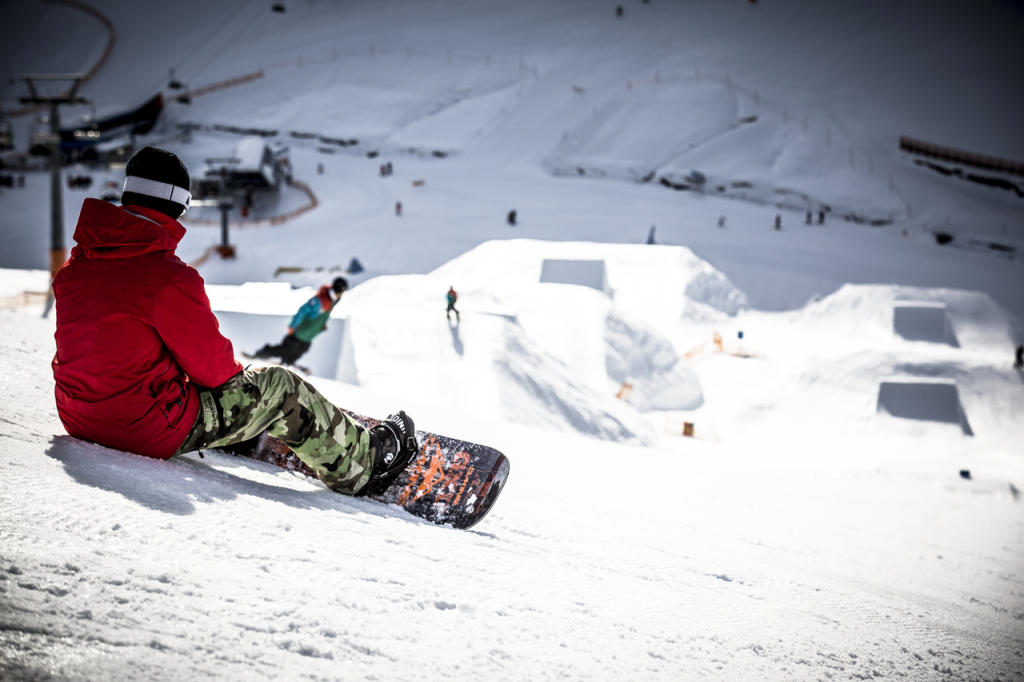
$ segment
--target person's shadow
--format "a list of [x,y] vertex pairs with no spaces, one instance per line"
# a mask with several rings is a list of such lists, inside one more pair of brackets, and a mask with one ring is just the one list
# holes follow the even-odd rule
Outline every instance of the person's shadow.
[[[191,465],[176,460],[164,461],[129,454],[63,435],[52,437],[46,454],[62,463],[66,472],[76,481],[81,484],[118,493],[125,497],[151,509],[179,515],[192,514],[195,510],[195,505],[186,492],[186,479],[194,472]],[[236,496],[221,489],[220,499],[230,499]],[[203,486],[208,495],[212,497],[211,487]]]
[[194,454],[162,460],[127,453],[64,435],[52,437],[46,454],[63,464],[65,471],[80,484],[117,493],[150,509],[176,515],[188,515],[196,511],[196,503],[213,503],[230,500],[246,495],[273,500],[298,509],[314,509],[347,513],[372,513],[384,516],[400,516],[411,521],[417,520],[402,511],[337,493],[327,489],[301,490],[259,482],[224,470],[232,468],[261,469],[275,473],[282,471],[270,464],[218,451],[207,451],[206,457],[219,465],[214,467],[194,458]]
[[460,327],[460,321],[457,320],[453,325],[449,318],[449,326],[452,336],[453,345],[455,350],[461,358],[464,354],[464,346],[460,337],[459,329]]

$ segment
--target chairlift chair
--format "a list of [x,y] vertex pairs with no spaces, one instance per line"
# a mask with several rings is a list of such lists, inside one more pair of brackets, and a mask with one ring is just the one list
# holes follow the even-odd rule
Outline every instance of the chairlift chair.
[[174,90],[180,90],[184,89],[184,84],[174,76],[174,69],[170,69],[168,87],[168,88]]
[[48,117],[43,116],[31,125],[29,154],[35,156],[49,156],[52,150],[51,146],[54,141],[54,136],[51,131]]
[[0,151],[7,151],[14,148],[13,128],[10,119],[4,118],[0,120]]
[[77,140],[95,140],[101,137],[102,133],[94,120],[87,120],[85,124],[73,130],[73,137]]

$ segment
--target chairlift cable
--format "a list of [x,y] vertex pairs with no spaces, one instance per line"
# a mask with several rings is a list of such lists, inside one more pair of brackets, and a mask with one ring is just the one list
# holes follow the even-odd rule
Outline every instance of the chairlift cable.
[[223,44],[219,50],[209,59],[206,62],[198,71],[194,72],[191,78],[194,79],[211,65],[249,29],[261,15],[259,12],[253,12],[249,22],[234,33],[234,37]]
[[[171,69],[177,74],[185,64],[199,53],[203,46],[207,45],[213,37],[220,33],[228,23],[237,17],[241,12],[243,7],[248,4],[250,0],[242,0],[235,9],[227,14],[223,21],[214,28],[211,32],[204,36],[202,40],[198,42],[192,50],[187,51],[185,57]],[[210,64],[207,61],[193,76],[193,77],[204,70]]]

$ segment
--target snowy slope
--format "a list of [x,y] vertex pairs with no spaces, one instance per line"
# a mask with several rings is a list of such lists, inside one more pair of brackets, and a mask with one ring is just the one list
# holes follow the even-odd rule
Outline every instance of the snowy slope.
[[[1024,58],[1021,8],[1013,2],[759,2],[624,3],[625,16],[592,1],[288,2],[285,15],[254,3],[94,1],[118,29],[111,57],[83,89],[101,115],[135,105],[166,87],[169,68],[192,89],[259,71],[259,78],[167,106],[165,123],[144,140],[176,150],[198,177],[207,158],[229,154],[241,138],[214,125],[275,129],[318,207],[278,226],[232,224],[238,259],[199,264],[223,330],[242,351],[279,339],[294,309],[357,256],[364,266],[307,358],[316,386],[340,405],[376,416],[404,407],[422,427],[496,446],[512,460],[511,480],[489,517],[470,533],[434,527],[372,502],[339,496],[299,476],[213,451],[157,462],[68,438],[56,415],[52,395],[53,320],[40,317],[49,236],[48,177],[28,172],[25,190],[0,188],[0,289],[0,651],[0,679],[836,679],[1017,679],[1024,667],[1023,375],[1009,368],[1013,346],[1024,341],[1021,199],[921,169],[896,152],[899,134],[1020,160],[1024,145],[1015,99]],[[14,110],[22,72],[88,70],[109,38],[100,23],[72,5],[15,0],[0,4],[0,97]],[[205,209],[194,209],[178,254],[197,264],[221,234]],[[603,262],[606,288],[580,274],[574,282],[541,282],[545,260]],[[83,199],[122,179],[118,170],[96,174],[92,190],[64,192],[67,244]],[[461,324],[445,321],[443,295],[450,285],[460,292]],[[708,177],[708,192],[669,190],[696,169]],[[804,225],[805,209],[831,207],[826,225]],[[27,139],[33,116],[13,119],[18,145]],[[291,193],[268,212],[291,210],[307,198]],[[936,228],[956,235],[950,247],[935,244]],[[1013,258],[984,246],[990,241],[1018,249]],[[870,229],[844,217],[892,221]],[[189,139],[177,133],[185,121],[201,126]],[[658,245],[642,245],[653,226]]]
[[[12,396],[4,405],[3,564],[0,574],[4,613],[3,667],[15,680],[45,672],[64,678],[379,678],[406,675],[410,661],[424,661],[423,679],[484,675],[495,679],[758,677],[809,679],[829,675],[928,678],[943,670],[954,678],[1011,677],[1020,665],[1019,541],[1024,520],[1008,482],[1024,475],[1011,444],[998,450],[890,430],[867,438],[834,440],[823,454],[820,439],[773,437],[787,446],[763,452],[764,434],[724,445],[700,442],[642,449],[483,419],[464,421],[444,408],[406,399],[422,423],[495,444],[513,457],[513,477],[491,515],[475,532],[458,532],[426,525],[375,503],[338,496],[293,474],[216,453],[159,463],[61,436],[48,387],[52,324],[27,313],[2,313],[3,368]],[[379,412],[394,402],[351,385],[315,380],[337,402]],[[954,476],[961,465],[977,472],[969,483]]]
[[[723,312],[686,300],[687,282],[676,270],[678,299],[664,309],[680,328],[731,324],[747,329],[745,358],[717,352],[706,342],[688,361],[705,399],[693,412],[652,412],[620,403],[616,413],[645,426],[646,446],[625,445],[594,410],[593,376],[560,360],[559,311],[579,323],[606,324],[638,343],[644,314],[655,317],[656,304],[640,307],[631,327],[611,314],[619,299],[643,301],[629,285],[660,273],[656,263],[689,263],[693,280],[713,272],[682,248],[523,241],[487,244],[431,274],[374,279],[348,293],[333,323],[352,329],[352,376],[346,382],[312,379],[336,403],[378,414],[402,405],[424,426],[496,445],[512,458],[514,475],[492,514],[472,533],[432,527],[372,502],[342,497],[294,474],[214,452],[159,463],[62,436],[51,397],[52,324],[27,309],[0,314],[3,370],[13,393],[3,408],[5,559],[0,587],[8,605],[3,665],[16,679],[45,669],[61,677],[381,678],[404,674],[410,660],[430,660],[425,679],[485,675],[498,679],[741,678],[810,679],[825,676],[1012,677],[1020,662],[1020,536],[1021,426],[1010,417],[1024,409],[1020,380],[1002,362],[1009,317],[982,294],[891,287],[849,287],[796,313]],[[874,405],[880,380],[912,369],[955,379],[975,434],[967,436],[954,424],[893,418]],[[536,283],[542,258],[567,254],[607,257],[614,298],[581,285]],[[957,344],[903,339],[893,328],[894,305],[944,305]],[[224,309],[308,294],[273,285],[211,288],[215,308]],[[463,321],[450,328],[430,300],[454,276],[467,283]],[[512,370],[526,367],[518,377],[547,382],[518,394],[503,385]],[[685,418],[697,423],[697,441],[668,433]],[[545,322],[519,323],[535,308],[549,311]],[[574,429],[538,419],[545,407]],[[507,410],[486,407],[503,392]]]

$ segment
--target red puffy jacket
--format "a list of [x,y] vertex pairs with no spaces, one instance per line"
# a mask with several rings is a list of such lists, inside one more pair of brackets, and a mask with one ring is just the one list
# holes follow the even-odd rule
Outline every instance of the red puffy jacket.
[[53,282],[56,305],[56,353],[53,362],[57,411],[69,435],[155,458],[170,458],[192,430],[199,408],[196,386],[217,387],[241,370],[230,341],[221,335],[200,275],[173,254],[185,231],[181,224],[160,212],[135,206],[121,208],[101,200],[85,199],[74,236],[77,245]]

